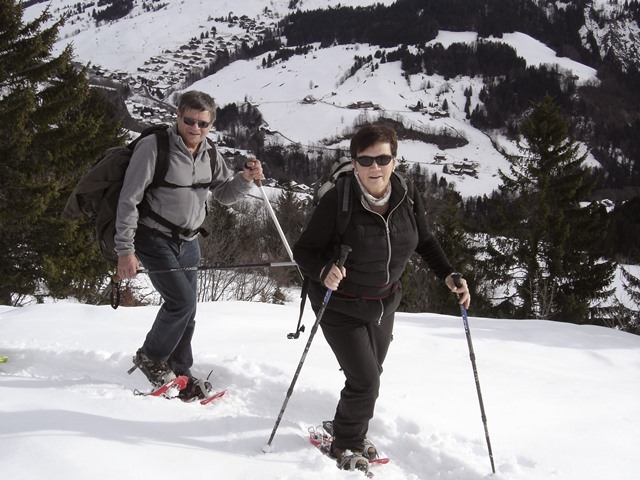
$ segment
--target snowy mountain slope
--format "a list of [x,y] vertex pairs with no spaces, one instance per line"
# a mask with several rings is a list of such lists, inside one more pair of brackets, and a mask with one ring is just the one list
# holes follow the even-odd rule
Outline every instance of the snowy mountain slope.
[[[50,11],[56,18],[68,15],[68,20],[62,29],[60,47],[72,41],[76,55],[82,61],[93,61],[111,71],[119,70],[132,73],[148,59],[165,51],[179,48],[191,39],[209,31],[212,26],[216,27],[223,38],[228,41],[234,35],[245,35],[245,30],[237,23],[214,20],[246,16],[266,27],[272,27],[285,15],[289,13],[290,0],[271,0],[267,2],[256,0],[217,0],[213,2],[202,0],[183,0],[176,2],[159,2],[158,10],[150,11],[145,8],[148,2],[136,1],[132,12],[116,22],[105,22],[97,27],[92,17],[94,11],[104,10],[106,6],[96,6],[96,1],[54,0],[34,5],[26,9],[24,18],[28,21],[36,16],[51,4]],[[326,8],[338,5],[364,6],[371,3],[366,0],[307,0],[298,3],[300,8],[307,9]],[[392,0],[384,0],[376,3],[391,4]]]
[[625,2],[609,2],[600,0],[587,7],[585,14],[585,24],[579,31],[584,46],[590,46],[589,37],[591,36],[595,42],[600,56],[612,55],[622,66],[624,71],[638,68],[638,62],[640,58],[640,25],[625,14]]
[[[263,57],[238,62],[188,87],[210,92],[223,104],[248,100],[258,106],[266,121],[268,130],[279,132],[289,141],[307,146],[319,146],[323,140],[338,136],[350,128],[357,119],[374,120],[380,116],[401,120],[407,128],[421,129],[437,132],[448,130],[467,139],[468,145],[443,152],[436,144],[402,140],[398,154],[411,163],[421,163],[435,173],[442,174],[443,166],[466,161],[474,163],[478,177],[447,175],[447,180],[454,182],[464,195],[487,195],[498,186],[497,170],[509,167],[503,153],[495,148],[494,142],[507,151],[517,151],[511,142],[501,137],[492,138],[471,126],[464,116],[464,89],[471,87],[474,93],[473,106],[478,102],[477,96],[482,86],[482,78],[461,77],[448,81],[440,76],[412,75],[408,82],[403,77],[399,62],[380,63],[374,61],[360,69],[356,74],[343,80],[356,55],[360,57],[374,56],[379,47],[366,45],[349,46],[338,46],[316,50],[304,56],[295,56],[270,68],[261,68]],[[530,37],[522,34],[506,36],[506,41],[517,49],[524,58],[532,57],[531,64],[559,64],[568,70],[574,69],[583,81],[595,80],[595,71],[567,59],[557,59],[552,51]],[[420,101],[425,105],[441,106],[446,99],[449,106],[449,116],[441,117],[423,112],[415,112],[408,108]],[[475,41],[476,34],[442,32],[434,42]],[[349,108],[355,102],[373,102],[374,108]],[[348,148],[348,141],[330,145],[329,148]],[[435,154],[445,154],[446,161],[435,162]],[[302,101],[309,96],[314,97],[312,102]],[[434,112],[441,110],[437,107],[430,110]]]
[[[261,451],[268,439],[308,337],[314,316],[309,309],[304,316],[308,331],[297,341],[285,339],[297,320],[297,304],[277,305],[228,301],[200,304],[194,346],[196,374],[207,375],[212,369],[215,386],[229,389],[226,397],[207,407],[133,395],[132,390],[147,387],[141,373],[125,374],[157,310],[157,306],[113,309],[62,302],[21,308],[0,307],[0,354],[9,354],[9,363],[0,365],[0,453],[3,478],[64,480],[199,477],[234,479],[360,479],[360,474],[340,471],[306,442],[306,428],[332,416],[343,378],[320,331],[315,338],[268,455]],[[633,440],[640,435],[640,337],[603,328],[554,322],[469,318],[497,473],[491,471],[461,317],[400,313],[397,317],[394,339],[385,367],[382,390],[368,436],[393,459],[391,464],[376,469],[376,477],[385,480],[477,480],[483,478],[510,480],[570,480],[635,479],[640,467]]]
[[[470,126],[464,111],[465,89],[472,88],[472,109],[477,103],[483,79],[463,77],[446,80],[439,76],[414,75],[405,80],[398,62],[382,64],[374,58],[350,77],[348,73],[354,63],[354,57],[373,56],[379,48],[367,45],[350,45],[314,50],[303,56],[298,55],[265,69],[262,63],[269,53],[255,59],[238,61],[187,88],[208,91],[220,105],[248,100],[257,105],[266,121],[264,127],[275,134],[271,141],[285,144],[294,143],[314,148],[319,152],[346,147],[346,142],[333,143],[332,139],[351,129],[355,120],[373,120],[382,115],[404,122],[405,127],[433,132],[446,132],[466,139],[468,145],[443,151],[435,144],[402,140],[398,155],[411,163],[418,162],[453,183],[463,196],[490,194],[499,184],[497,172],[508,165],[502,152],[517,153],[516,146],[498,133],[488,135]],[[232,49],[261,37],[264,28],[272,28],[288,11],[289,1],[259,2],[255,0],[227,1],[211,3],[200,0],[184,0],[168,3],[156,11],[144,11],[142,3],[137,3],[131,14],[115,22],[105,23],[95,28],[91,19],[92,9],[72,15],[63,29],[59,49],[72,41],[78,61],[100,67],[100,72],[129,82],[137,93],[130,101],[131,110],[150,103],[147,84],[167,92],[186,82],[187,73],[202,70],[221,48]],[[556,64],[583,82],[596,81],[594,70],[566,58],[557,57],[553,51],[527,35],[515,33],[498,40],[512,45],[530,65]],[[455,41],[474,42],[477,36],[469,32],[441,32],[436,41],[447,45]],[[339,5],[365,5],[370,3],[358,0],[344,2],[298,1],[296,8],[309,9]],[[78,2],[59,0],[51,3],[54,16],[77,11]],[[26,9],[25,20],[32,18],[45,8],[43,3]],[[210,35],[198,44],[189,45],[190,40]],[[427,107],[422,111],[410,110],[419,102]],[[445,99],[449,107],[447,115],[441,116]],[[445,166],[458,174],[442,174]],[[436,160],[435,155],[444,156],[444,160]],[[590,164],[598,164],[590,157]]]

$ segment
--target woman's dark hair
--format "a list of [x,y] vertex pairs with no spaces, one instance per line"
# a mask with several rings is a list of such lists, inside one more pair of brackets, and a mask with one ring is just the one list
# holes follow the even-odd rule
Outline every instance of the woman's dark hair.
[[392,157],[397,157],[397,150],[398,142],[396,133],[392,128],[382,125],[372,124],[361,128],[353,136],[350,143],[350,152],[351,158],[355,159],[359,153],[377,143],[388,143],[390,146]]
[[214,99],[209,95],[203,92],[197,91],[187,91],[180,96],[178,106],[178,111],[181,115],[187,110],[209,111],[211,115],[211,122],[215,121],[216,115],[216,107]]

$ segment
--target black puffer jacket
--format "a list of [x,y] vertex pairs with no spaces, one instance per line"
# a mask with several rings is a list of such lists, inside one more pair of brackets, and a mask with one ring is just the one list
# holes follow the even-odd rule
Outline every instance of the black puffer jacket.
[[416,250],[439,278],[443,279],[454,271],[440,245],[430,231],[420,196],[411,183],[395,174],[391,176],[392,188],[389,211],[385,217],[368,209],[356,178],[351,178],[351,217],[342,237],[338,233],[338,187],[330,190],[323,196],[303,233],[293,249],[294,257],[304,274],[319,283],[322,269],[337,258],[341,244],[349,245],[352,249],[345,264],[347,275],[336,292],[343,295],[364,298],[378,298],[388,294],[400,278],[411,254]]

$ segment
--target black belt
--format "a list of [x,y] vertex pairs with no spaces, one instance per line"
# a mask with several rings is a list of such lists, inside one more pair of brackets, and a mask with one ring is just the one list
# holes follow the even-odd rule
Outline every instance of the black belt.
[[397,290],[399,283],[398,281],[393,284],[382,287],[377,287],[353,285],[349,285],[347,290],[338,289],[332,294],[336,294],[345,298],[356,298],[364,300],[379,300],[388,298],[391,295]]

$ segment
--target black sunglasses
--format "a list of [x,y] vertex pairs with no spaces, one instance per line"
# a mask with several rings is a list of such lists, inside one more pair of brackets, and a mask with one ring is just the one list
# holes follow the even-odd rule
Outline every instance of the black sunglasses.
[[201,129],[204,129],[209,127],[210,126],[212,122],[202,121],[198,121],[192,118],[188,117],[181,117],[183,122],[187,125],[190,126],[194,126],[197,122],[197,126]]
[[372,165],[374,161],[380,166],[388,165],[394,157],[391,155],[380,155],[375,157],[369,156],[360,156],[355,158],[355,159],[361,166],[368,167]]

